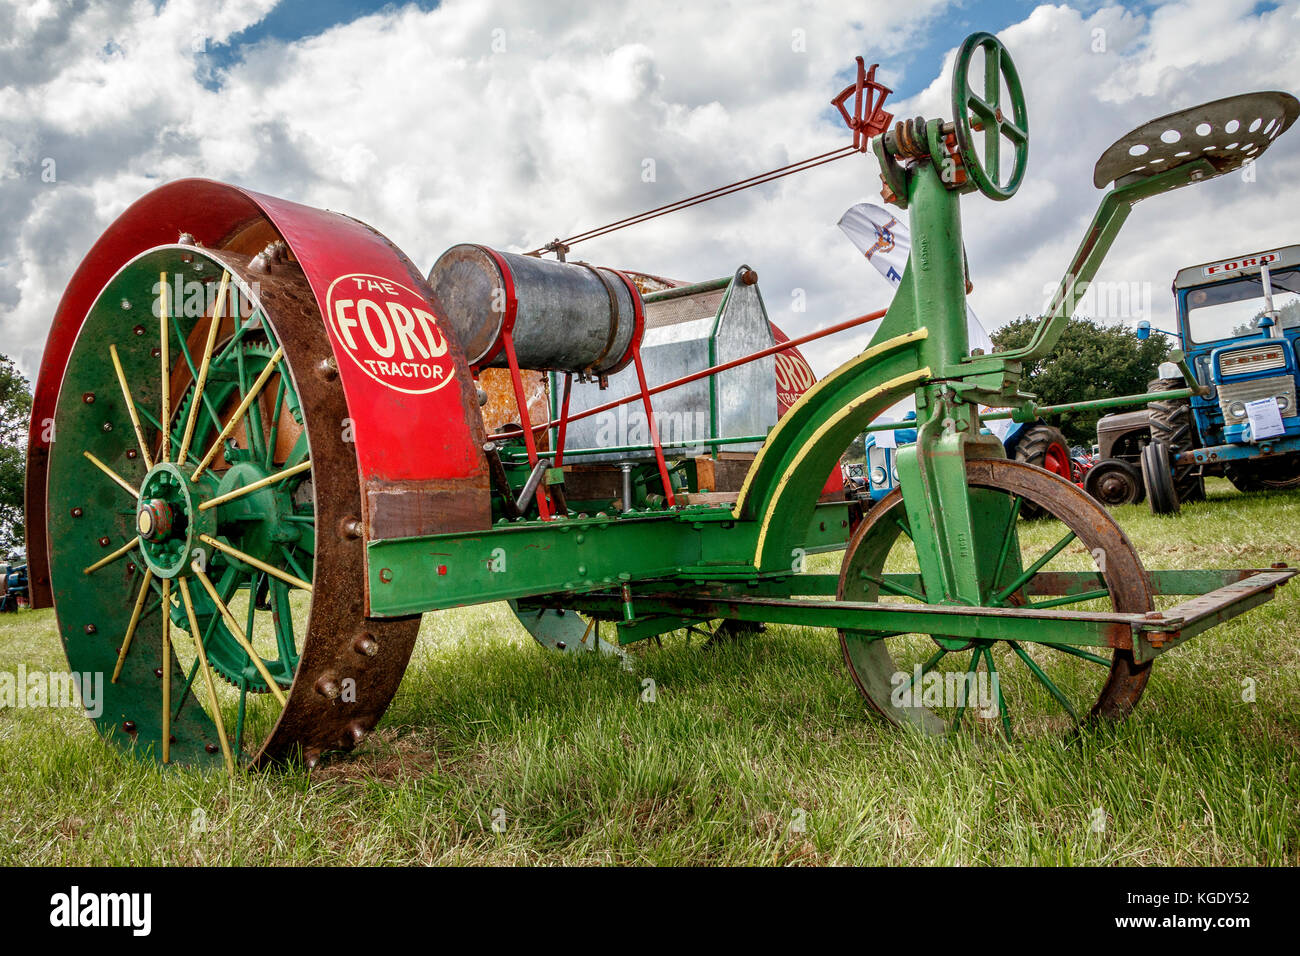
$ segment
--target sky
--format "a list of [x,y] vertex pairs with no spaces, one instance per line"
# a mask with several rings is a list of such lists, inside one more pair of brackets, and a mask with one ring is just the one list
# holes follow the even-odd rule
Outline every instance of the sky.
[[[96,238],[135,198],[170,180],[198,175],[346,213],[387,234],[424,271],[452,244],[473,241],[517,252],[848,143],[830,100],[849,80],[857,54],[881,65],[877,77],[895,90],[887,106],[898,116],[948,117],[952,60],[965,34],[995,31],[1012,53],[1025,88],[1031,127],[1028,172],[1017,196],[999,204],[977,194],[963,199],[963,226],[974,290],[969,301],[989,329],[1042,309],[1103,194],[1092,187],[1092,166],[1109,143],[1152,117],[1256,88],[1300,91],[1300,1],[1192,0],[1172,3],[880,2],[606,0],[599,4],[543,4],[509,0],[392,3],[285,0],[0,0],[0,347],[33,379],[61,290]],[[878,169],[868,153],[584,243],[573,254],[594,263],[694,281],[729,275],[743,262],[756,269],[771,318],[792,337],[887,305],[892,291],[835,226],[854,202],[879,199]],[[1083,303],[1100,321],[1173,327],[1170,282],[1180,266],[1300,241],[1291,212],[1300,208],[1300,133],[1282,137],[1250,170],[1139,203],[1097,279],[1126,294]],[[804,350],[819,375],[857,353],[870,331],[815,342]]]

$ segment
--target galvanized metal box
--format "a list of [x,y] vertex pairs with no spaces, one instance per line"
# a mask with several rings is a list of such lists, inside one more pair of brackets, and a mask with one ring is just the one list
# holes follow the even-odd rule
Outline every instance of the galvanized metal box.
[[[655,386],[752,353],[776,344],[753,272],[742,265],[726,288],[646,302],[646,326],[641,350],[648,386]],[[659,436],[669,457],[699,456],[717,451],[757,452],[761,442],[713,445],[715,439],[763,436],[776,424],[775,359],[769,356],[654,396],[652,400]],[[626,450],[628,446],[649,445],[650,438],[644,406],[637,401],[575,422],[568,427],[565,444],[568,449],[609,448],[611,452],[572,458],[574,464],[634,460],[654,457],[650,449]],[[569,407],[572,414],[639,391],[635,368],[631,366],[609,378],[608,388],[602,391],[595,382],[573,384]],[[558,417],[563,380],[553,372],[551,386],[553,418]]]

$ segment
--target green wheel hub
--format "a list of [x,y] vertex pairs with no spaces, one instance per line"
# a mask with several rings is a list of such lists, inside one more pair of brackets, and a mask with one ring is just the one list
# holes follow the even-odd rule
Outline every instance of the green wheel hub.
[[[238,542],[240,550],[264,562],[283,560],[281,548],[290,548],[302,541],[304,525],[293,520],[294,506],[292,495],[281,483],[264,487],[215,508],[221,533]],[[214,497],[225,495],[270,477],[276,469],[267,468],[261,462],[241,461],[232,465],[221,478]],[[232,563],[247,570],[252,566],[230,557]]]
[[136,530],[140,538],[140,549],[146,565],[159,578],[174,578],[189,573],[191,564],[198,560],[205,568],[211,556],[211,548],[200,541],[199,534],[213,535],[218,530],[215,516],[209,511],[201,511],[198,506],[211,488],[210,480],[194,485],[173,462],[161,462],[148,472],[141,486],[139,503],[136,513]]

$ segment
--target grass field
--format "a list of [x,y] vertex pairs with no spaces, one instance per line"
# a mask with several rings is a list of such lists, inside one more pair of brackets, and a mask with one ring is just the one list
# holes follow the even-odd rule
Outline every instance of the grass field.
[[[502,605],[428,616],[401,691],[379,729],[356,753],[308,773],[295,769],[238,775],[159,769],[130,761],[100,742],[86,718],[70,710],[0,710],[0,865],[92,864],[1089,864],[1300,864],[1300,584],[1291,584],[1275,600],[1159,659],[1144,697],[1129,722],[1072,740],[1028,733],[1007,746],[990,734],[935,742],[893,730],[869,713],[847,677],[833,633],[787,627],[708,651],[676,639],[634,650],[631,672],[611,658],[561,656],[538,648]],[[1149,567],[1246,567],[1300,561],[1300,494],[1242,495],[1216,480],[1208,502],[1187,507],[1179,519],[1153,519],[1142,504],[1116,512]],[[0,617],[0,672],[63,667],[51,611]],[[641,680],[654,678],[658,699],[643,703]],[[505,814],[503,834],[490,826],[498,807]],[[816,570],[834,570],[839,555],[829,555]],[[1242,700],[1247,679],[1254,682],[1255,701]]]

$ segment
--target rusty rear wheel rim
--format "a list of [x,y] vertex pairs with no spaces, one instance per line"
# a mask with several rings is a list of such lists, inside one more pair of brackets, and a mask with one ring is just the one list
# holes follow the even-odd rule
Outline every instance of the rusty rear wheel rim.
[[[1018,723],[1022,732],[1073,730],[1081,723],[1102,718],[1122,719],[1132,710],[1145,687],[1151,666],[1136,667],[1130,651],[992,640],[962,641],[929,635],[883,635],[870,631],[840,630],[841,646],[851,677],[869,705],[891,723],[935,735],[981,726],[1009,735]],[[1153,609],[1151,587],[1133,546],[1103,508],[1071,483],[1032,466],[1004,460],[967,462],[969,486],[1005,494],[1010,557],[985,602],[987,606],[1033,606],[1144,612]],[[837,595],[840,599],[874,601],[882,596],[881,573],[917,567],[899,489],[873,507],[850,543],[843,562]],[[1062,597],[1033,596],[1033,585],[1040,574],[1086,568],[1100,572],[1103,587]],[[1052,549],[1059,549],[1022,585],[1007,595],[1004,591]],[[961,684],[972,679],[986,707],[982,716],[975,701],[962,698]],[[883,589],[889,600],[916,603],[925,592],[903,594],[891,583]],[[1028,503],[1045,512],[1033,522],[1019,521],[1019,512]]]

